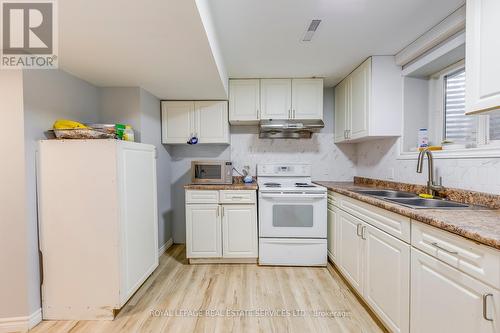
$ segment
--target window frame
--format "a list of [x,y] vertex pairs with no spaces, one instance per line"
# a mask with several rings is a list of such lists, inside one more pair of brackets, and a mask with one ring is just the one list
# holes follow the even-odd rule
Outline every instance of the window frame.
[[[477,115],[473,117],[478,117],[477,126],[477,134],[476,141],[473,147],[452,149],[437,151],[433,151],[434,157],[440,159],[467,158],[495,158],[500,157],[500,140],[489,140],[489,115]],[[439,98],[440,103],[430,107],[430,111],[434,108],[437,118],[442,124],[435,127],[436,133],[429,135],[433,138],[443,140],[444,138],[446,122],[445,118],[446,92],[446,77],[455,73],[465,68],[465,58],[430,76],[429,79],[433,79],[438,81],[434,89]],[[404,151],[403,140],[399,140],[400,143],[398,159],[416,159],[418,155],[418,151]]]

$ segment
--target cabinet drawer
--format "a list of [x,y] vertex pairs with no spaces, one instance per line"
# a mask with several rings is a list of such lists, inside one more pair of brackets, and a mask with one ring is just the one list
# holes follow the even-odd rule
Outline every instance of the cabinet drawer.
[[186,190],[186,203],[202,203],[206,204],[219,203],[219,191],[209,190]]
[[412,235],[411,244],[422,251],[488,284],[496,288],[500,288],[500,251],[483,246],[463,238],[416,221],[412,221]]
[[337,206],[352,215],[382,230],[395,237],[408,243],[410,243],[410,218],[403,216],[369,204],[360,201],[349,197],[334,193],[333,197]]
[[221,190],[220,193],[220,202],[223,203],[255,203],[256,201],[256,191],[250,190]]

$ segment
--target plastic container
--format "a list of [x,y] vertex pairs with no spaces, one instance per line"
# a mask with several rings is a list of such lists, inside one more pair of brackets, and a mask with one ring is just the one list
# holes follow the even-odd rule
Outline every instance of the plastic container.
[[428,128],[420,128],[418,131],[418,142],[417,147],[420,148],[425,148],[429,146]]

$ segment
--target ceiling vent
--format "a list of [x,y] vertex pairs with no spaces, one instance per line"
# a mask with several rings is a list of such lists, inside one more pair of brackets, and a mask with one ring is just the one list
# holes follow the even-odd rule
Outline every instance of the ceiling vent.
[[312,20],[306,31],[306,32],[302,40],[303,41],[311,41],[314,34],[318,27],[321,22],[321,20]]

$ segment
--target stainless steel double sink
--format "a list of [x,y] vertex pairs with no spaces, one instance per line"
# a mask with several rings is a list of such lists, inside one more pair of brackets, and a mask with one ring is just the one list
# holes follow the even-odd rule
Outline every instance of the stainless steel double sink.
[[392,190],[362,189],[354,190],[354,192],[375,197],[411,208],[420,209],[462,209],[472,207],[469,205],[443,199],[428,199],[419,197],[417,194],[408,192]]

